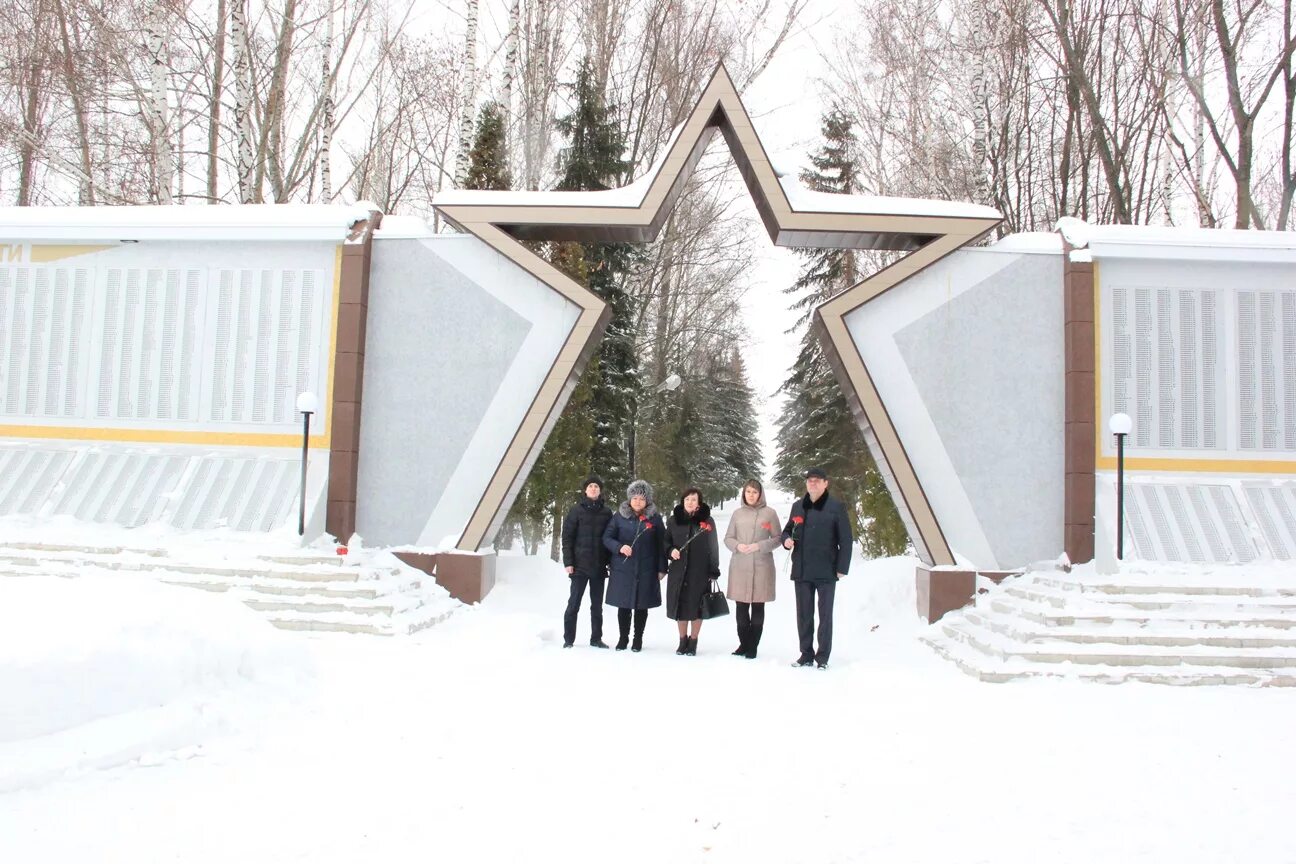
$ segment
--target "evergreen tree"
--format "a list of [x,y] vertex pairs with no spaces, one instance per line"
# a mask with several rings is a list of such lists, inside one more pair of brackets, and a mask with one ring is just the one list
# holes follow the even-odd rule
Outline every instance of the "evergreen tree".
[[[628,438],[638,386],[630,322],[631,310],[622,282],[633,261],[632,248],[622,244],[554,243],[545,252],[553,264],[601,296],[610,306],[613,317],[597,354],[590,363],[550,435],[507,519],[521,528],[528,553],[534,553],[547,533],[552,557],[557,561],[561,521],[583,478],[592,470],[603,476],[610,501],[615,501],[628,483]],[[617,183],[630,167],[621,157],[625,144],[612,107],[605,104],[588,61],[582,61],[572,90],[572,113],[557,120],[557,127],[568,139],[562,177],[556,188],[562,191],[603,190]],[[484,141],[502,140],[502,111],[498,125],[484,112],[481,128]],[[496,173],[505,165],[501,158],[493,161]]]
[[658,399],[650,418],[654,435],[639,437],[646,444],[639,461],[644,473],[674,492],[689,486],[698,486],[707,502],[716,502],[735,497],[741,484],[749,478],[758,476],[762,458],[757,432],[758,423],[753,390],[747,382],[745,368],[737,351],[729,351],[727,355],[702,362],[697,369],[686,376],[678,392]]
[[[593,433],[592,391],[599,379],[596,360],[581,378],[549,435],[506,519],[506,523],[520,531],[526,554],[536,554],[542,542],[548,538],[550,558],[559,561],[561,521],[568,507],[574,502],[582,481],[591,472],[590,453],[594,442]],[[580,243],[552,244],[549,250],[550,261],[575,281],[583,283],[588,280],[588,270]],[[496,544],[501,545],[509,539],[507,533]]]
[[[840,249],[802,250],[806,263],[803,273],[786,292],[796,297],[791,308],[799,313],[795,327],[803,329],[800,351],[782,387],[787,400],[779,418],[780,450],[776,457],[774,480],[782,488],[795,490],[801,486],[800,472],[810,465],[821,465],[831,477],[833,493],[846,503],[854,531],[865,553],[872,556],[901,554],[908,545],[907,533],[876,465],[861,436],[850,409],[817,340],[807,325],[815,307],[859,281],[855,251]],[[860,190],[852,118],[834,108],[823,117],[823,144],[810,157],[812,168],[801,173],[803,185],[820,192],[852,194]]]
[[464,188],[484,190],[506,190],[512,187],[509,169],[504,109],[496,102],[492,101],[483,106],[477,122]]
[[[593,443],[589,456],[592,469],[601,473],[611,490],[623,490],[629,481],[628,441],[636,400],[641,390],[635,353],[631,302],[624,285],[627,273],[633,268],[639,253],[629,244],[583,243],[583,255],[588,277],[585,283],[611,307],[611,319],[587,378],[593,422]],[[622,157],[626,139],[616,119],[616,107],[606,104],[587,58],[581,61],[572,89],[573,105],[571,112],[557,121],[557,128],[569,141],[563,157],[563,175],[556,188],[561,191],[606,190],[618,184],[631,167]]]

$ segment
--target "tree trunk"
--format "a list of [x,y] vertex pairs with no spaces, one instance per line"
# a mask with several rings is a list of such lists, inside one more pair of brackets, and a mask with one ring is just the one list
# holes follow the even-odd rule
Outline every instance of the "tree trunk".
[[24,71],[28,73],[22,78],[23,122],[23,135],[21,135],[19,177],[18,206],[31,206],[33,197],[35,180],[36,147],[40,137],[37,133],[42,105],[42,63],[38,53],[34,52]]
[[149,124],[152,139],[153,177],[152,199],[159,204],[168,205],[172,204],[173,158],[170,137],[168,102],[167,98],[168,52],[168,38],[172,18],[166,4],[158,2],[151,10],[148,21],[148,47],[150,71],[150,99],[148,105]]
[[[227,13],[227,0],[218,0],[216,17],[215,42],[213,47],[212,86],[210,99],[207,156],[207,202],[211,204],[218,203],[218,156],[220,121],[224,66],[225,40],[225,32]],[[241,4],[242,0],[234,0]]]
[[295,16],[297,0],[285,0],[276,45],[276,52],[259,144],[256,177],[256,189],[260,191],[268,169],[273,199],[277,204],[284,200],[284,181],[282,167],[282,142],[284,119],[285,93],[296,25]]
[[86,111],[81,89],[81,77],[74,59],[76,54],[70,37],[64,0],[55,0],[55,9],[60,30],[64,76],[72,102],[76,123],[82,176],[78,190],[78,203],[83,206],[96,204],[93,179],[93,169]]
[[335,119],[334,114],[335,110],[333,94],[332,63],[334,32],[334,8],[330,0],[327,12],[326,34],[323,46],[321,85],[323,92],[323,104],[320,142],[321,184],[321,198],[324,204],[331,203],[333,195],[330,158],[332,137]]
[[233,44],[233,70],[235,82],[235,117],[238,145],[237,173],[240,203],[253,203],[259,196],[259,191],[255,186],[254,154],[251,103],[252,96],[251,81],[251,66],[245,0],[232,0],[230,37]]
[[971,13],[973,17],[973,49],[975,53],[972,85],[974,104],[973,177],[975,202],[981,204],[990,204],[990,180],[987,170],[989,123],[988,111],[989,97],[987,68],[989,49],[989,31],[988,12],[983,1],[973,5]]
[[467,23],[465,41],[465,64],[463,76],[463,97],[461,108],[459,135],[459,147],[456,160],[455,179],[455,186],[460,188],[466,183],[475,114],[476,46],[479,0],[467,0]]
[[[517,79],[518,65],[520,17],[520,0],[513,0],[510,8],[508,33],[506,39],[506,53],[503,90],[504,123],[506,138],[506,150],[510,155],[510,169],[516,169],[516,163],[511,157],[514,151],[513,144],[515,140],[513,108],[515,83]],[[517,177],[517,170],[510,170],[510,177]]]
[[[1293,163],[1293,126],[1296,121],[1296,77],[1293,73],[1293,56],[1289,52],[1283,64],[1284,92],[1285,98],[1281,164],[1282,168],[1282,190],[1279,214],[1276,230],[1287,230],[1296,193],[1296,167]],[[1290,45],[1293,40],[1293,0],[1285,0],[1283,33],[1284,43]]]

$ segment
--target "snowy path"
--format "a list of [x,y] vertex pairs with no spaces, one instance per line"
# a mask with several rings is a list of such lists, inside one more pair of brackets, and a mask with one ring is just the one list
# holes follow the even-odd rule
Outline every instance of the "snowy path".
[[490,600],[413,639],[332,637],[307,640],[318,667],[313,685],[248,728],[167,757],[0,795],[0,860],[17,862],[554,861],[572,862],[1087,861],[1296,862],[1287,821],[1296,808],[1296,693],[1232,688],[1107,687],[1054,681],[979,685],[917,643],[912,615],[912,561],[858,564],[839,592],[834,669],[825,673],[787,667],[796,654],[791,593],[781,579],[758,661],[729,657],[735,641],[732,617],[705,625],[698,658],[675,657],[675,630],[657,609],[651,615],[643,654],[590,650],[585,612],[574,650],[559,648],[567,581],[551,562],[506,557]]

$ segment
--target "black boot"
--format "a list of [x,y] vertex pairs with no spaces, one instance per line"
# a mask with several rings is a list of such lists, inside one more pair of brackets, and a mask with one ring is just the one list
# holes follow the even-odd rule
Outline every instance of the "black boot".
[[676,655],[684,655],[686,652],[688,640],[687,636],[681,636],[679,642],[676,652]]
[[646,623],[647,613],[647,609],[636,609],[634,612],[634,632],[631,650],[639,653],[642,649],[643,639],[643,635]]
[[757,651],[763,629],[763,625],[752,624],[750,628],[747,642],[745,655],[747,659],[755,659],[757,656]]
[[750,634],[750,626],[746,624],[739,618],[737,625],[739,644],[738,648],[732,652],[732,656],[746,656],[748,649]]
[[686,640],[686,647],[685,654],[688,656],[695,656],[697,652],[697,638],[693,637]]
[[618,616],[619,638],[615,646],[616,651],[621,651],[625,650],[628,644],[631,619],[631,612],[627,609],[618,609]]

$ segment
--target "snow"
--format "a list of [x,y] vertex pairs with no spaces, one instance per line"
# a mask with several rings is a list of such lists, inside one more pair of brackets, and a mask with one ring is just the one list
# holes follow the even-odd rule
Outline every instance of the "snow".
[[809,212],[969,218],[998,220],[1003,217],[997,210],[981,205],[950,201],[865,195],[846,195],[813,191],[802,187],[793,175],[781,178],[780,183],[794,212]]
[[55,779],[150,760],[160,754],[197,755],[207,738],[228,731],[310,676],[311,658],[301,643],[272,628],[238,601],[137,578],[0,577],[0,694],[0,793],[39,786]]
[[[44,683],[45,709],[10,712],[4,729],[47,730],[47,764],[73,759],[77,745],[57,741],[61,705],[82,731],[113,717],[152,745],[132,748],[143,756],[14,783],[0,795],[0,832],[7,861],[353,862],[357,860],[835,862],[867,861],[1132,862],[1292,861],[1288,817],[1296,805],[1296,740],[1290,734],[1296,692],[1226,687],[1096,686],[1062,679],[981,685],[917,641],[927,629],[914,614],[914,559],[857,560],[838,588],[834,655],[829,672],[790,669],[796,646],[792,593],[779,552],[779,581],[758,660],[736,659],[733,617],[704,624],[697,658],[675,657],[676,630],[658,608],[650,614],[644,653],[591,650],[585,604],[574,650],[561,649],[561,617],[569,582],[548,558],[503,555],[491,597],[414,638],[304,637],[263,641],[219,598],[194,592],[192,615],[152,589],[118,595],[80,579],[48,585],[0,577],[6,619],[0,629],[0,673],[7,698],[35,686],[14,684],[19,667]],[[183,716],[236,718],[213,729],[195,721],[177,740],[151,736],[143,703]],[[97,606],[117,625],[95,624],[88,610]],[[184,715],[186,700],[205,700],[206,712]],[[615,610],[606,609],[604,634],[616,637]],[[275,678],[306,681],[297,688],[270,688]],[[315,675],[283,646],[306,651]],[[724,531],[733,505],[715,512]]]
[[[1063,217],[1057,221],[1057,229],[1076,250],[1088,248],[1096,257],[1168,257],[1202,259],[1228,259],[1290,263],[1296,263],[1296,232],[1197,228],[1193,227],[1129,225],[1094,225],[1073,217]],[[1073,253],[1072,260],[1082,260]]]
[[434,204],[438,206],[479,205],[514,207],[519,206],[548,207],[554,206],[609,207],[636,208],[640,206],[665,162],[684,126],[675,127],[652,165],[629,185],[613,189],[594,191],[469,190],[465,189],[448,189],[437,193]]
[[1018,253],[1043,252],[1056,254],[1062,252],[1062,244],[1060,235],[1052,232],[1023,232],[1008,235],[990,244],[987,248],[997,251]]
[[[822,193],[804,189],[786,165],[775,166],[770,163],[794,212],[957,217],[999,220],[1002,214],[992,208],[967,203],[910,198]],[[652,167],[629,185],[612,190],[567,192],[551,191],[513,191],[449,190],[439,193],[435,202],[436,206],[483,205],[507,207],[529,206],[542,207],[614,207],[631,208],[640,206],[681,130],[677,126]]]
[[345,240],[354,222],[370,218],[370,207],[360,205],[247,204],[207,206],[164,206],[160,205],[79,207],[75,206],[0,207],[0,236],[22,241],[77,241],[189,240],[197,237],[213,240]]

